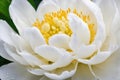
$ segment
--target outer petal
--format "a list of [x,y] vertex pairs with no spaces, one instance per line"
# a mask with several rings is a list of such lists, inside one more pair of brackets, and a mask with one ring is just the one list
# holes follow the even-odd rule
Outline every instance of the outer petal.
[[12,61],[14,61],[12,57],[9,55],[8,54],[4,47],[4,44],[6,44],[2,41],[0,41],[0,56],[1,56],[6,59]]
[[57,5],[51,0],[43,0],[39,6],[38,7],[37,12],[37,16],[41,21],[44,17],[44,16],[46,13],[56,11],[60,9],[58,6],[59,5]]
[[[115,16],[117,12],[117,7],[115,1],[116,0],[95,0],[95,3],[98,4],[99,8],[100,7],[103,14],[104,19],[105,23],[107,30],[106,28],[108,35],[111,31],[112,25],[111,25],[113,22]],[[114,28],[116,27],[114,26],[113,26]],[[106,5],[106,3],[107,3],[107,4]],[[113,29],[112,28],[112,30],[113,30]]]
[[105,51],[103,52],[99,52],[94,56],[90,59],[89,60],[87,59],[78,59],[78,61],[83,63],[86,64],[93,65],[98,64],[103,62],[109,57],[110,57],[112,52],[110,51]]
[[120,4],[119,6],[120,2],[119,0],[115,0],[115,1],[117,5],[118,10],[119,8],[119,13],[120,11]]
[[120,35],[119,37],[120,31],[120,25],[119,27],[120,23],[120,11],[116,11],[116,13],[112,23],[110,33],[111,31],[112,37],[113,35],[115,40],[116,38],[117,45],[120,45]]
[[9,56],[11,56],[15,61],[16,63],[16,61],[20,63],[20,64],[27,65],[29,64],[25,61],[25,59],[21,57],[21,56],[17,54],[17,52],[15,48],[6,44],[4,44],[5,49]]
[[21,51],[23,52],[18,52],[18,54],[22,56],[26,62],[27,62],[32,66],[39,66],[45,63],[43,62],[37,57],[31,53],[30,53],[26,51]]
[[4,21],[0,20],[0,40],[1,40],[11,45],[13,45],[12,41],[11,40],[11,33],[15,32],[10,28],[10,26]]
[[70,37],[68,35],[62,34],[58,34],[53,36],[49,39],[49,45],[55,46],[60,48],[69,49],[70,47],[69,48]]
[[47,76],[44,76],[39,79],[41,80],[50,80],[52,79],[45,77]]
[[119,77],[120,73],[120,63],[119,58],[120,60],[120,56],[119,52],[120,54],[120,49],[118,50],[112,55],[110,55],[112,56],[107,59],[109,60],[107,60],[103,63],[96,65],[93,66],[93,69],[96,75],[102,80],[120,80],[120,75]]
[[[119,8],[120,1],[118,0],[104,0],[106,1],[102,0],[95,0],[95,1],[100,7],[102,11],[104,19],[107,29],[106,28],[107,32],[108,33],[110,33],[108,35],[112,36],[110,35],[115,36],[112,38],[116,39],[117,43],[117,45],[120,44],[119,39],[120,41],[120,38],[118,34],[120,33],[120,25],[119,27],[120,23],[120,6]],[[105,4],[106,3],[108,4]]]
[[39,75],[39,76],[44,74],[46,71],[42,69],[38,68],[39,69],[29,68],[28,71],[33,74],[35,75]]
[[[16,46],[14,45],[15,42],[12,40],[12,37],[13,37],[13,33],[14,35],[17,35],[17,34],[15,34],[15,33],[5,21],[2,21],[2,20],[0,21],[0,32],[2,33],[0,34],[0,40],[5,41],[3,43],[1,43],[2,48],[1,49],[2,49],[2,51],[4,51],[3,53],[1,53],[1,56],[7,59],[6,59],[14,61],[8,55],[10,55],[13,58],[17,57],[18,60],[17,61],[20,59],[21,59],[20,56],[17,55],[15,51],[15,49],[10,49],[10,47]],[[4,46],[3,46],[4,44],[8,46],[4,48]],[[16,45],[19,44],[18,42]],[[23,61],[22,63],[24,63]],[[14,37],[14,38],[16,38]],[[9,51],[8,50],[9,49]],[[11,53],[13,53],[11,54]],[[9,47],[9,48],[8,47]],[[5,52],[5,53],[4,52]],[[4,53],[4,54],[3,53]],[[13,56],[14,56],[14,57]],[[20,62],[21,63],[21,62]]]
[[71,80],[95,80],[94,76],[92,74],[89,69],[87,65],[81,64],[79,64],[77,70],[77,71],[74,76],[73,75]]
[[25,39],[29,42],[33,50],[37,47],[41,45],[45,44],[45,41],[42,35],[38,29],[34,27],[33,28],[29,28],[24,30],[23,31],[22,35],[24,38]]
[[29,73],[28,73],[26,69],[20,65],[15,63],[12,63],[1,67],[0,70],[0,78],[3,80],[39,80],[40,77],[33,75]]
[[35,22],[36,18],[35,10],[34,9],[27,0],[12,0],[12,2],[9,8],[10,15],[17,28],[20,33],[22,32],[20,31],[27,27],[31,27],[34,22]]
[[[47,72],[44,74],[51,79],[56,80],[63,80],[67,78],[72,77],[75,73],[77,69],[78,64],[75,62],[73,62],[67,66],[60,68],[57,69],[49,73]],[[69,80],[69,79],[68,78],[68,80]]]

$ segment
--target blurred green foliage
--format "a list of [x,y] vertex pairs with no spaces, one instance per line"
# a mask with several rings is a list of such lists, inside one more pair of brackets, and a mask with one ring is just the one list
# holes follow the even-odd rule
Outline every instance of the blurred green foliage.
[[[0,0],[0,19],[7,21],[8,24],[18,33],[18,32],[13,22],[10,17],[9,12],[9,6],[12,0]],[[28,0],[35,9],[37,9],[38,6],[41,1],[42,0]],[[1,57],[0,58],[0,66],[4,65],[5,64],[9,63],[11,62]]]

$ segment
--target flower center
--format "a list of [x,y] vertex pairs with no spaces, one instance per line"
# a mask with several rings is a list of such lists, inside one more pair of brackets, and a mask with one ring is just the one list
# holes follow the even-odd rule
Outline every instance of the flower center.
[[77,12],[77,11],[75,8],[73,11],[69,8],[66,10],[64,10],[60,9],[59,11],[48,13],[44,15],[44,19],[41,21],[40,22],[37,18],[34,24],[32,25],[38,28],[42,34],[46,41],[47,43],[49,39],[49,38],[54,35],[57,34],[61,33],[65,34],[69,36],[71,36],[72,32],[69,26],[69,22],[67,18],[67,15],[71,12],[75,14],[79,17],[85,22],[87,23],[89,28],[91,37],[90,42],[91,43],[94,39],[96,33],[94,29],[94,24],[90,22],[90,16],[88,15],[83,15],[82,12]]

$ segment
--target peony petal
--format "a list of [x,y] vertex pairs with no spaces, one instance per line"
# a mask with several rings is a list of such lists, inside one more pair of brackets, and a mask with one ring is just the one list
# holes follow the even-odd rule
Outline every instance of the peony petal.
[[60,9],[52,0],[43,0],[39,6],[38,5],[37,13],[37,17],[41,20],[43,20],[45,14],[51,12],[56,11]]
[[116,11],[116,13],[113,20],[110,31],[112,36],[115,36],[112,38],[116,39],[117,44],[115,45],[120,45],[120,41],[119,43],[120,39],[119,35],[120,31],[120,25],[119,27],[120,23],[120,11]]
[[35,51],[37,54],[46,59],[49,61],[53,61],[53,62],[57,60],[59,58],[60,54],[59,50],[55,47],[50,46],[46,45],[42,45],[42,46],[36,48]]
[[[81,19],[76,15],[72,13],[71,12],[68,16],[68,18],[71,30],[74,32],[72,33],[77,35],[75,36],[77,36],[79,40],[77,41],[81,41],[82,44],[88,44],[90,40],[90,32],[87,24]],[[79,45],[79,44],[78,43],[78,45]]]
[[99,52],[94,56],[90,59],[89,60],[87,59],[78,59],[79,62],[86,64],[92,65],[99,64],[103,62],[109,57],[111,56],[111,52],[109,51],[105,51],[103,52]]
[[74,9],[80,7],[81,1],[75,0],[64,0],[66,1],[60,0],[50,0],[53,1],[61,8],[64,9],[69,9],[67,8]]
[[101,51],[109,51],[114,52],[117,48],[118,50],[119,45],[118,47],[118,42],[116,41],[116,37],[112,35],[111,36],[107,36],[106,39],[101,47]]
[[[66,51],[61,49],[59,49],[55,47],[44,45],[45,46],[41,46],[37,48],[36,49],[36,53],[37,53],[41,56],[49,61],[52,61],[54,63],[47,65],[41,65],[40,67],[43,69],[50,71],[60,67],[66,66],[66,65],[70,64],[73,59],[71,55]],[[64,59],[64,62],[60,60]]]
[[30,6],[30,3],[26,0],[12,0],[12,2],[9,8],[10,15],[17,28],[21,35],[21,31],[25,28],[27,27],[31,27],[34,22],[35,22],[36,18],[35,14],[36,16],[34,8],[33,8],[31,4]]
[[70,37],[68,35],[62,34],[58,34],[53,36],[49,39],[49,45],[55,46],[60,48],[69,49],[70,49],[69,45]]
[[29,72],[35,75],[42,75],[47,71],[40,69],[36,69],[32,68],[34,69],[31,68],[27,70],[29,71]]
[[5,42],[4,44],[4,42],[0,40],[0,56],[1,56],[6,59],[12,61],[14,61],[13,58],[9,55],[8,54],[4,47]]
[[115,0],[117,7],[120,13],[120,4],[119,6],[120,2],[119,0]]
[[[119,5],[120,1],[116,0],[105,0],[107,1],[101,0],[96,0],[96,2],[100,7],[102,10],[103,15],[104,19],[107,29],[106,28],[107,32],[108,33],[110,33],[108,35],[112,36],[110,35],[115,36],[113,38],[118,40],[116,40],[118,45],[119,43],[120,45],[119,41],[120,39],[119,35],[116,35],[120,33],[120,26],[119,28],[120,22],[120,10]],[[104,4],[107,3],[109,4]]]
[[[102,13],[103,13],[104,21],[106,25],[107,30],[106,28],[107,31],[107,33],[108,35],[111,31],[111,25],[113,22],[113,20],[117,12],[117,7],[115,1],[116,0],[96,0],[96,2],[101,9]],[[107,4],[106,5],[106,3],[107,3]]]
[[37,47],[41,45],[45,44],[45,41],[42,35],[38,29],[34,27],[33,28],[25,29],[22,34],[22,35],[27,41],[28,42],[29,42],[33,50]]
[[21,51],[25,48],[23,48],[24,44],[24,41],[22,37],[17,34],[12,33],[11,35],[11,39],[13,42],[14,46],[17,50]]
[[45,77],[47,76],[44,76],[39,79],[41,80],[50,80],[52,79]]
[[76,55],[74,55],[78,58],[86,58],[90,56],[97,50],[95,45],[81,45],[78,50],[78,51],[75,52]]
[[100,48],[102,43],[104,42],[106,35],[105,27],[102,14],[100,8],[94,3],[89,0],[85,1],[87,0],[80,0],[81,2],[81,6],[83,11],[89,14],[92,19],[92,21],[93,21],[95,26],[97,30],[96,31],[96,35],[94,40],[92,44],[98,45],[96,46],[99,48]]
[[119,80],[120,78],[119,74],[120,76],[120,63],[119,58],[120,60],[120,56],[119,52],[120,54],[120,49],[118,50],[113,54],[110,56],[112,57],[110,57],[104,62],[100,64],[95,65],[94,64],[93,69],[95,73],[100,79],[101,80]]
[[[72,62],[73,60],[72,56],[66,51],[62,51],[61,49],[61,55],[60,56],[56,61],[56,62],[51,63],[53,64],[48,65],[44,65],[40,66],[42,69],[50,71],[54,70],[54,69],[66,66]],[[64,58],[64,62],[60,60],[63,60]]]
[[13,45],[16,49],[18,51],[23,51],[24,50],[31,51],[31,47],[29,45],[27,41],[25,41],[25,39],[17,34],[12,33],[11,36],[11,40],[13,41],[14,45]]
[[22,56],[26,61],[27,62],[32,66],[39,66],[43,64],[44,64],[41,60],[31,53],[30,53],[26,51],[21,51],[23,52],[18,52],[18,54]]
[[19,54],[18,55],[15,48],[9,45],[5,44],[4,45],[5,49],[9,56],[11,56],[14,60],[15,61],[19,62],[19,63],[24,65],[28,65],[28,63],[24,60],[26,59],[22,58]]
[[12,63],[1,67],[0,70],[0,78],[3,80],[39,80],[40,77],[33,75],[29,73],[28,73],[26,69],[20,65],[15,63]]
[[77,69],[77,73],[76,71],[75,75],[73,75],[71,80],[95,80],[95,79],[91,72],[90,71],[88,66],[84,64],[79,64]]
[[0,20],[0,33],[1,31],[0,36],[0,40],[1,40],[8,44],[13,45],[13,42],[11,40],[11,33],[15,32],[10,28],[11,27],[7,24],[9,23],[4,22],[6,21]]
[[72,77],[75,73],[77,69],[77,64],[78,66],[77,62],[72,62],[72,63],[65,67],[59,68],[55,70],[50,73],[46,72],[45,75],[46,76],[53,80],[63,80],[67,78]]

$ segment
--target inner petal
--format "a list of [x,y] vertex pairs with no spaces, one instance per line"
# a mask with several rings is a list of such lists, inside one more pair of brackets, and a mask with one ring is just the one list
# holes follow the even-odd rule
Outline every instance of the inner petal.
[[89,43],[92,43],[95,37],[96,32],[94,24],[91,20],[90,16],[87,14],[83,14],[83,12],[81,11],[77,11],[76,9],[72,10],[69,8],[66,10],[61,9],[55,12],[50,12],[44,15],[44,19],[41,21],[37,19],[36,20],[33,25],[34,26],[38,28],[42,34],[48,44],[48,42],[50,37],[56,34],[61,34],[59,33],[65,34],[69,36],[71,36],[73,32],[72,31],[70,28],[69,21],[67,17],[69,13],[73,13],[75,14],[80,18],[86,23],[87,23],[88,27],[90,31],[90,39]]

